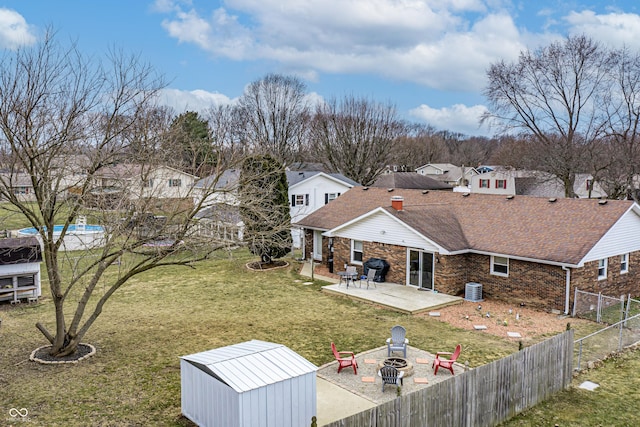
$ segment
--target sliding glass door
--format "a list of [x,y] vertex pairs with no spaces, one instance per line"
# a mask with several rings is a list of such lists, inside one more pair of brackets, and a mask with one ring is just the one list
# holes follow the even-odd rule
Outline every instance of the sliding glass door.
[[409,285],[431,290],[433,289],[433,284],[434,258],[432,253],[411,249],[409,249],[407,255],[407,264],[408,278],[407,282]]

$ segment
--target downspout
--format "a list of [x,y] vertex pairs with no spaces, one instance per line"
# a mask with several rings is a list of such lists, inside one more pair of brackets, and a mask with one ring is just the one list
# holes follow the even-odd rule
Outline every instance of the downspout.
[[565,306],[564,315],[568,315],[570,311],[569,309],[570,303],[570,289],[571,275],[570,273],[571,269],[565,266],[562,266],[562,270],[566,271],[566,281],[565,302]]

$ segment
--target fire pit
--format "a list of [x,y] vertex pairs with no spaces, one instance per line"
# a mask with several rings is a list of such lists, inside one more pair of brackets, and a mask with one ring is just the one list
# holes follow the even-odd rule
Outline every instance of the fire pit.
[[398,357],[390,357],[383,360],[378,366],[378,371],[384,366],[390,366],[394,367],[400,371],[404,372],[404,377],[412,376],[413,372],[413,365],[406,359]]

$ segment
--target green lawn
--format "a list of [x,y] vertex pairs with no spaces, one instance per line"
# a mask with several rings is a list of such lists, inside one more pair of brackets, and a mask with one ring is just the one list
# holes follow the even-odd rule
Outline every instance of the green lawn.
[[335,341],[340,348],[360,352],[383,345],[393,324],[401,324],[406,327],[413,346],[432,352],[452,348],[460,342],[464,349],[461,361],[478,366],[517,351],[518,343],[489,335],[460,330],[433,319],[406,315],[339,297],[325,295],[319,290],[324,283],[302,284],[308,279],[297,276],[298,267],[265,272],[252,272],[243,267],[246,262],[254,259],[245,251],[236,251],[232,257],[224,254],[195,268],[175,267],[154,270],[131,281],[113,296],[97,323],[84,340],[98,348],[95,356],[76,365],[46,366],[28,361],[30,351],[48,343],[34,326],[38,320],[53,329],[53,307],[50,299],[45,297],[36,306],[0,304],[0,355],[0,426],[4,423],[10,408],[28,408],[30,425],[63,426],[108,425],[188,425],[180,415],[180,356],[254,339],[283,343],[317,365],[332,361],[330,342]]

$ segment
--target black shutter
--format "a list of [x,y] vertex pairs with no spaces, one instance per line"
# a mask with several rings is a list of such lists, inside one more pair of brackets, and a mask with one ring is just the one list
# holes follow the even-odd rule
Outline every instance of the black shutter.
[[328,193],[325,193],[325,204],[329,203],[328,202]]
[[305,205],[308,206],[309,204],[309,194],[305,194]]
[[296,196],[294,195],[292,195],[291,198],[291,206],[295,206],[295,200]]

